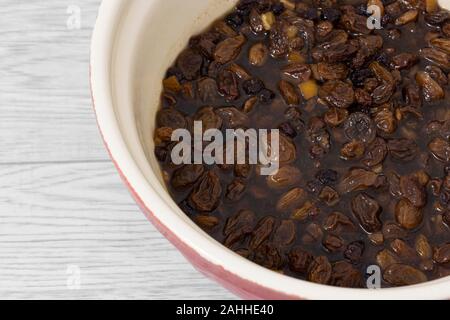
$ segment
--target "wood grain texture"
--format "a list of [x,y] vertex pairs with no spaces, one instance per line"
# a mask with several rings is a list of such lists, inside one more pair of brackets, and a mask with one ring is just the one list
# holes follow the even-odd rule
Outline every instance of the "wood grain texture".
[[[105,151],[99,135],[91,105],[88,78],[89,41],[100,0],[47,1],[3,0],[0,9],[0,249],[0,298],[85,299],[171,299],[198,299],[235,298],[231,294],[196,271],[146,220],[120,180]],[[68,30],[66,26],[68,5],[78,5],[82,11],[82,30]],[[81,273],[79,290],[72,290],[66,284],[71,275],[67,273],[69,266],[78,266]]]
[[[3,0],[0,9],[0,37],[1,41],[0,52],[0,95],[1,107],[0,163],[48,161],[67,161],[106,160],[107,157],[102,147],[91,106],[89,91],[89,51],[91,31],[95,21],[99,0],[51,1]],[[81,30],[68,30],[66,22],[68,18],[67,9],[69,5],[78,5],[81,10]]]

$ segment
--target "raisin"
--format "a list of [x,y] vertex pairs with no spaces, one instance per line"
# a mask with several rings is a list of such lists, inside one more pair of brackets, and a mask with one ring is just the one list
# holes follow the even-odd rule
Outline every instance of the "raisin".
[[370,117],[363,113],[358,112],[350,115],[344,125],[344,130],[346,135],[349,140],[357,140],[361,141],[365,143],[371,143],[375,139],[376,135],[376,131],[374,121]]
[[274,5],[273,3],[271,10],[274,14],[278,16],[282,14],[285,10],[285,8],[283,4],[281,3],[275,3]]
[[278,127],[281,132],[285,135],[291,138],[295,138],[297,135],[297,133],[290,123],[291,122],[284,122]]
[[168,154],[168,152],[167,148],[160,146],[156,146],[155,148],[155,152],[154,152],[156,157],[158,161],[163,162],[165,162],[167,158]]
[[242,15],[237,12],[233,12],[235,13],[229,14],[226,18],[226,20],[227,24],[234,28],[238,28],[239,27],[244,23],[244,19]]
[[205,212],[210,212],[217,208],[222,192],[222,188],[220,184],[219,177],[213,171],[209,171],[201,180],[191,193],[190,198],[190,202],[194,208],[200,211]]
[[265,87],[263,82],[262,81],[258,79],[253,78],[251,79],[244,81],[242,86],[244,91],[247,95],[255,95],[262,91]]
[[382,209],[376,200],[366,194],[362,193],[353,198],[351,205],[352,205],[352,210],[354,214],[359,221],[361,225],[367,232],[372,233],[376,232],[381,230],[382,226],[379,216],[380,216]]
[[327,284],[330,282],[332,273],[332,267],[328,260],[325,256],[321,256],[314,259],[309,268],[308,275],[308,279],[309,281],[321,284]]
[[266,88],[263,88],[259,93],[259,100],[264,104],[270,104],[274,100],[276,95],[275,94],[274,92]]
[[335,286],[349,288],[364,288],[364,280],[361,272],[345,261],[339,261],[333,264],[332,269],[331,284]]
[[306,274],[308,271],[310,266],[314,259],[314,256],[310,253],[299,247],[295,247],[290,251],[288,255],[289,261],[289,266],[292,271],[302,274]]
[[350,243],[346,248],[344,252],[344,257],[352,263],[354,264],[358,264],[361,260],[364,253],[365,247],[365,246],[364,242],[360,241],[357,241]]
[[337,172],[331,169],[326,169],[319,171],[316,175],[316,179],[317,179],[324,185],[332,186],[333,185],[337,182],[338,174]]
[[338,21],[340,19],[341,13],[338,9],[332,8],[324,8],[322,12],[322,17],[323,19],[331,22],[334,23]]

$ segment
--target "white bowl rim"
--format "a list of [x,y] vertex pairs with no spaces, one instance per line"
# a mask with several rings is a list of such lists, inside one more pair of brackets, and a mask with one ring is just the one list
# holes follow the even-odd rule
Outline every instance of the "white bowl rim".
[[412,286],[396,288],[388,288],[377,290],[341,288],[321,285],[283,275],[261,267],[233,253],[205,234],[199,233],[197,228],[182,220],[165,202],[160,196],[155,188],[149,184],[134,161],[121,133],[113,106],[113,94],[111,86],[111,73],[112,59],[115,36],[123,8],[128,0],[108,0],[101,3],[91,43],[90,72],[91,90],[98,124],[105,143],[116,165],[127,179],[132,189],[161,223],[170,230],[185,244],[192,248],[206,260],[215,265],[221,266],[226,270],[239,277],[263,287],[288,296],[310,299],[367,299],[371,300],[410,299],[450,299],[450,277]]

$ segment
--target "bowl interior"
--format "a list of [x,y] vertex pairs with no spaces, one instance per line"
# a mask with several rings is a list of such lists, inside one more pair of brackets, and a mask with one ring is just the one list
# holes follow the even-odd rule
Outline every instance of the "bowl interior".
[[[140,170],[156,190],[161,190],[159,195],[183,220],[190,221],[172,200],[167,193],[158,162],[155,158],[153,136],[156,114],[159,108],[162,89],[162,80],[167,70],[179,54],[186,46],[191,35],[197,34],[234,6],[237,0],[213,0],[191,1],[173,0],[169,1],[159,0],[133,0],[132,2],[122,1],[122,15],[115,41],[112,74],[113,99],[115,103],[115,115],[126,144]],[[158,182],[153,179],[156,175]]]
[[[123,145],[119,147],[112,146],[115,142],[109,135],[103,124],[99,121],[104,133],[106,142],[111,139],[110,149],[119,165],[123,167],[132,187],[144,200],[149,199],[147,204],[169,226],[174,233],[182,237],[204,256],[216,263],[220,263],[247,279],[251,279],[271,288],[277,288],[286,293],[311,298],[378,298],[419,297],[424,298],[441,297],[449,297],[450,279],[446,278],[429,283],[407,288],[384,289],[382,294],[378,291],[333,288],[314,284],[280,275],[249,262],[221,246],[194,224],[178,207],[166,190],[158,163],[153,152],[153,134],[162,86],[161,82],[167,69],[186,45],[191,36],[200,32],[234,6],[237,0],[197,0],[193,1],[179,0],[132,0],[111,0],[108,6],[114,6],[117,13],[113,43],[109,78],[111,89],[112,110]],[[118,149],[128,154],[125,158],[118,154]],[[101,107],[98,112],[101,119]]]
[[154,132],[155,116],[158,109],[162,87],[161,79],[164,77],[165,73],[179,54],[187,45],[189,38],[193,35],[199,33],[227,11],[233,7],[237,0],[209,0],[207,1],[153,1],[158,5],[158,10],[149,13],[140,37],[141,41],[137,54],[134,82],[135,94],[135,106],[136,120],[141,141],[147,158],[153,170],[158,171],[159,167],[153,151],[154,146],[152,134]]

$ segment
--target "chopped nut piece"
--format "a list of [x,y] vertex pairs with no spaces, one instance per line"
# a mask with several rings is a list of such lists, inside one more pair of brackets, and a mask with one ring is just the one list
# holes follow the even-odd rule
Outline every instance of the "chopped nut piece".
[[181,90],[181,86],[176,76],[171,76],[163,81],[163,85],[165,90],[177,93],[178,92]]
[[275,15],[272,13],[274,12],[269,12],[262,14],[261,17],[264,29],[268,31],[271,30],[271,29],[274,24],[276,20]]

